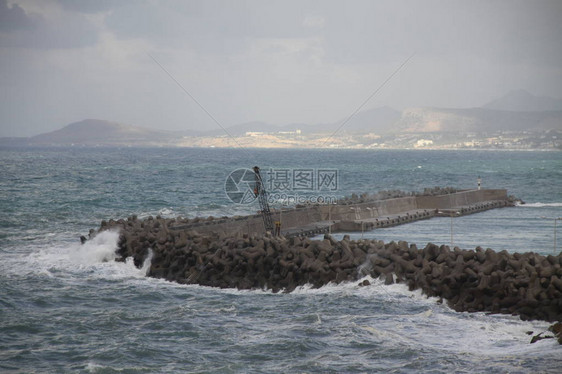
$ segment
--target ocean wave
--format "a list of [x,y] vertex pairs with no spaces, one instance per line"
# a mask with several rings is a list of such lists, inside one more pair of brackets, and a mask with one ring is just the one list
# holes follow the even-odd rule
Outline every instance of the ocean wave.
[[122,262],[116,262],[116,252],[119,235],[118,231],[104,231],[82,244],[78,243],[52,242],[48,244],[43,244],[33,249],[26,255],[20,255],[13,253],[5,258],[3,266],[8,276],[37,275],[51,278],[70,279],[90,278],[105,279],[145,278],[150,265],[151,253],[140,269],[134,266],[132,258]]
[[[550,357],[558,352],[560,346],[553,340],[544,340],[530,346],[529,330],[535,333],[547,330],[549,323],[542,321],[521,321],[518,317],[509,315],[489,315],[485,313],[458,313],[451,309],[444,303],[439,303],[437,298],[429,298],[420,291],[409,291],[405,284],[385,285],[383,281],[368,276],[359,280],[337,284],[331,283],[317,289],[309,285],[299,286],[289,294],[275,294],[276,302],[269,299],[274,294],[267,290],[214,289],[209,287],[190,285],[181,287],[195,288],[206,292],[236,295],[258,303],[264,298],[280,305],[287,303],[302,304],[305,299],[310,303],[320,303],[328,298],[333,303],[359,302],[362,306],[358,307],[356,315],[344,307],[336,318],[329,309],[315,314],[310,311],[308,318],[314,320],[314,326],[327,324],[352,334],[352,339],[361,340],[366,344],[384,341],[388,349],[401,349],[418,346],[423,340],[425,348],[448,352],[465,357],[495,357],[499,355],[506,355],[506,346],[511,354],[515,353],[525,357],[536,355],[540,357]],[[368,280],[371,284],[367,286],[358,286],[364,280]],[[372,313],[366,312],[369,305],[372,305]],[[385,304],[385,308],[381,309],[375,306]],[[344,336],[336,337],[340,343]],[[230,312],[236,314],[241,312],[237,310]]]
[[527,203],[523,204],[519,203],[515,205],[517,206],[522,207],[562,207],[562,202],[544,203],[540,202],[536,202],[534,203]]
[[169,208],[165,207],[158,210],[154,210],[146,212],[141,212],[136,216],[140,219],[145,219],[149,217],[150,216],[157,217],[155,216],[160,216],[164,218],[178,218],[182,216],[179,212],[174,211],[174,209],[170,207]]

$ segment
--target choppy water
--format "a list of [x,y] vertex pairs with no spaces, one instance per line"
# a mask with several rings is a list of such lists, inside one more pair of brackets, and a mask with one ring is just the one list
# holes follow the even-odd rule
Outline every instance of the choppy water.
[[[544,340],[530,346],[527,331],[545,331],[547,322],[523,322],[512,316],[458,313],[401,285],[385,286],[373,279],[371,287],[359,287],[354,283],[326,286],[320,289],[301,288],[290,294],[275,294],[265,291],[220,290],[196,286],[185,286],[145,277],[146,268],[137,270],[131,263],[112,262],[117,234],[107,233],[81,247],[77,237],[98,226],[102,219],[149,215],[180,216],[232,215],[256,211],[257,207],[231,204],[224,193],[224,180],[230,171],[259,163],[263,168],[328,168],[340,170],[338,196],[384,189],[420,190],[432,186],[474,187],[479,174],[485,187],[505,188],[528,203],[524,206],[495,210],[453,220],[453,243],[463,248],[488,247],[522,252],[531,250],[544,254],[553,253],[554,217],[562,216],[562,153],[542,152],[366,151],[304,151],[270,150],[168,149],[2,149],[0,154],[0,372],[50,373],[75,372],[93,373],[278,372],[561,372],[562,350],[553,340]],[[451,244],[451,220],[443,217],[351,236],[424,243]],[[562,246],[562,234],[558,231],[557,253]]]

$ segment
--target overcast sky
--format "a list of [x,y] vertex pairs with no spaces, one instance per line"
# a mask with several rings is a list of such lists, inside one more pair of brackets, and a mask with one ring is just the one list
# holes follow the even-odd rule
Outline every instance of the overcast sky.
[[149,56],[154,58],[225,127],[243,122],[259,120],[274,124],[334,122],[349,115],[411,55],[416,54],[364,108],[368,109],[387,105],[397,109],[419,106],[450,107],[470,107],[479,106],[514,89],[525,89],[536,95],[562,98],[562,1],[146,1],[0,0],[0,136],[28,136],[60,128],[67,124],[89,118],[104,119],[153,128],[174,130],[191,129],[213,129],[217,127],[207,116]]

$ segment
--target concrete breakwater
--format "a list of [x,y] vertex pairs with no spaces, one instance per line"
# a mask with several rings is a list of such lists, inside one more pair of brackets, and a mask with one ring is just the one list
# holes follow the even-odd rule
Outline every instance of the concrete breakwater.
[[[465,250],[429,244],[422,250],[405,242],[384,243],[376,240],[351,241],[347,235],[340,242],[327,235],[322,240],[313,240],[301,235],[305,227],[310,233],[325,228],[344,231],[371,229],[405,223],[438,215],[458,216],[493,208],[514,205],[503,190],[472,190],[439,195],[409,196],[348,204],[307,206],[284,211],[283,216],[293,230],[285,229],[283,236],[275,237],[263,232],[263,223],[260,215],[242,217],[195,219],[166,219],[159,217],[140,220],[133,216],[126,219],[103,221],[99,230],[119,230],[120,236],[116,252],[120,261],[131,257],[138,268],[149,258],[151,262],[147,275],[185,284],[196,284],[215,287],[246,289],[266,289],[289,292],[300,286],[309,284],[317,288],[331,282],[356,281],[365,277],[382,278],[386,284],[397,282],[406,284],[411,290],[420,289],[427,295],[445,299],[452,308],[458,311],[502,313],[517,314],[523,319],[562,321],[562,255],[545,257],[535,253],[513,254],[503,251],[498,253],[490,249]],[[91,229],[90,237],[97,233]]]
[[151,253],[151,262],[148,275],[185,284],[196,284],[215,287],[246,289],[266,289],[289,292],[305,284],[320,287],[330,282],[356,281],[368,275],[374,278],[382,277],[387,285],[396,282],[407,284],[410,290],[420,289],[427,295],[445,299],[454,310],[461,311],[517,314],[524,320],[535,319],[550,321],[562,321],[562,255],[546,257],[532,252],[521,254],[495,251],[488,249],[465,250],[429,244],[422,250],[405,242],[384,243],[376,240],[351,241],[346,235],[340,242],[328,235],[322,240],[295,237],[291,238],[264,236],[201,234],[194,231],[171,230],[175,221],[163,218],[142,220],[131,217],[127,220],[111,221],[99,230],[119,229],[121,233],[117,251],[120,261],[132,256],[136,266],[141,266]]
[[[392,226],[429,218],[439,215],[456,216],[471,214],[490,209],[514,205],[514,200],[508,197],[505,189],[484,189],[482,190],[467,190],[437,195],[429,194],[372,200],[345,201],[340,204],[309,205],[273,211],[273,220],[281,222],[281,229],[284,237],[299,236],[308,236],[331,232],[360,231]],[[176,230],[195,230],[200,233],[216,233],[224,235],[240,235],[245,234],[249,236],[264,235],[265,231],[261,215],[255,215],[216,218],[214,217],[176,220],[169,228]]]

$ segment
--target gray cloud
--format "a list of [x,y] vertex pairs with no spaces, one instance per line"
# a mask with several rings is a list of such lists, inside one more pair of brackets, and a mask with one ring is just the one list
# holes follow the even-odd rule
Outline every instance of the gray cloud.
[[[77,12],[86,13],[90,14],[103,12],[112,10],[121,6],[125,4],[125,1],[113,0],[95,0],[91,1],[63,0],[57,0],[57,2],[66,9]],[[127,0],[126,4],[140,4],[142,1]]]
[[218,1],[190,2],[179,2],[147,3],[137,6],[124,6],[112,12],[106,20],[106,25],[118,38],[147,38],[162,46],[192,47],[204,53],[236,53],[241,49],[247,47],[249,39],[264,38],[302,38],[313,34],[307,27],[303,26],[303,12],[293,10],[282,2],[257,2],[253,1],[239,2]]
[[[509,62],[525,61],[558,66],[562,45],[559,41],[562,34],[562,3],[558,1],[508,1],[500,2],[478,1],[433,1],[353,1],[344,4],[340,2],[263,2],[259,1],[227,2],[220,1],[148,3],[118,7],[107,19],[107,25],[119,38],[148,38],[167,45],[192,46],[205,52],[235,52],[236,48],[228,48],[225,44],[232,43],[235,47],[244,48],[247,44],[240,41],[256,38],[300,38],[315,37],[322,38],[327,58],[339,63],[373,62],[387,60],[411,51],[432,54],[472,54]],[[322,23],[316,27],[305,24],[312,19]]]
[[25,28],[30,26],[31,23],[24,10],[19,6],[15,4],[9,7],[6,0],[0,0],[0,32],[8,32]]
[[49,49],[56,48],[76,48],[95,44],[98,36],[98,30],[88,19],[80,15],[69,15],[62,17],[57,17],[50,19],[41,14],[28,14],[19,4],[14,4],[11,8],[7,6],[6,0],[4,0],[0,6],[0,30],[4,31],[0,36],[0,47]]
[[0,0],[0,86],[6,94],[0,102],[0,135],[31,134],[60,127],[66,123],[89,117],[103,118],[152,127],[176,129],[212,126],[201,112],[146,55],[151,53],[226,126],[249,120],[263,120],[274,123],[301,122],[315,123],[335,120],[347,116],[411,53],[416,52],[415,58],[366,107],[388,105],[399,109],[410,106],[478,106],[513,89],[525,89],[538,95],[562,97],[562,1],[440,1],[334,1],[208,1],[154,0],[122,1],[18,0],[12,5]]

